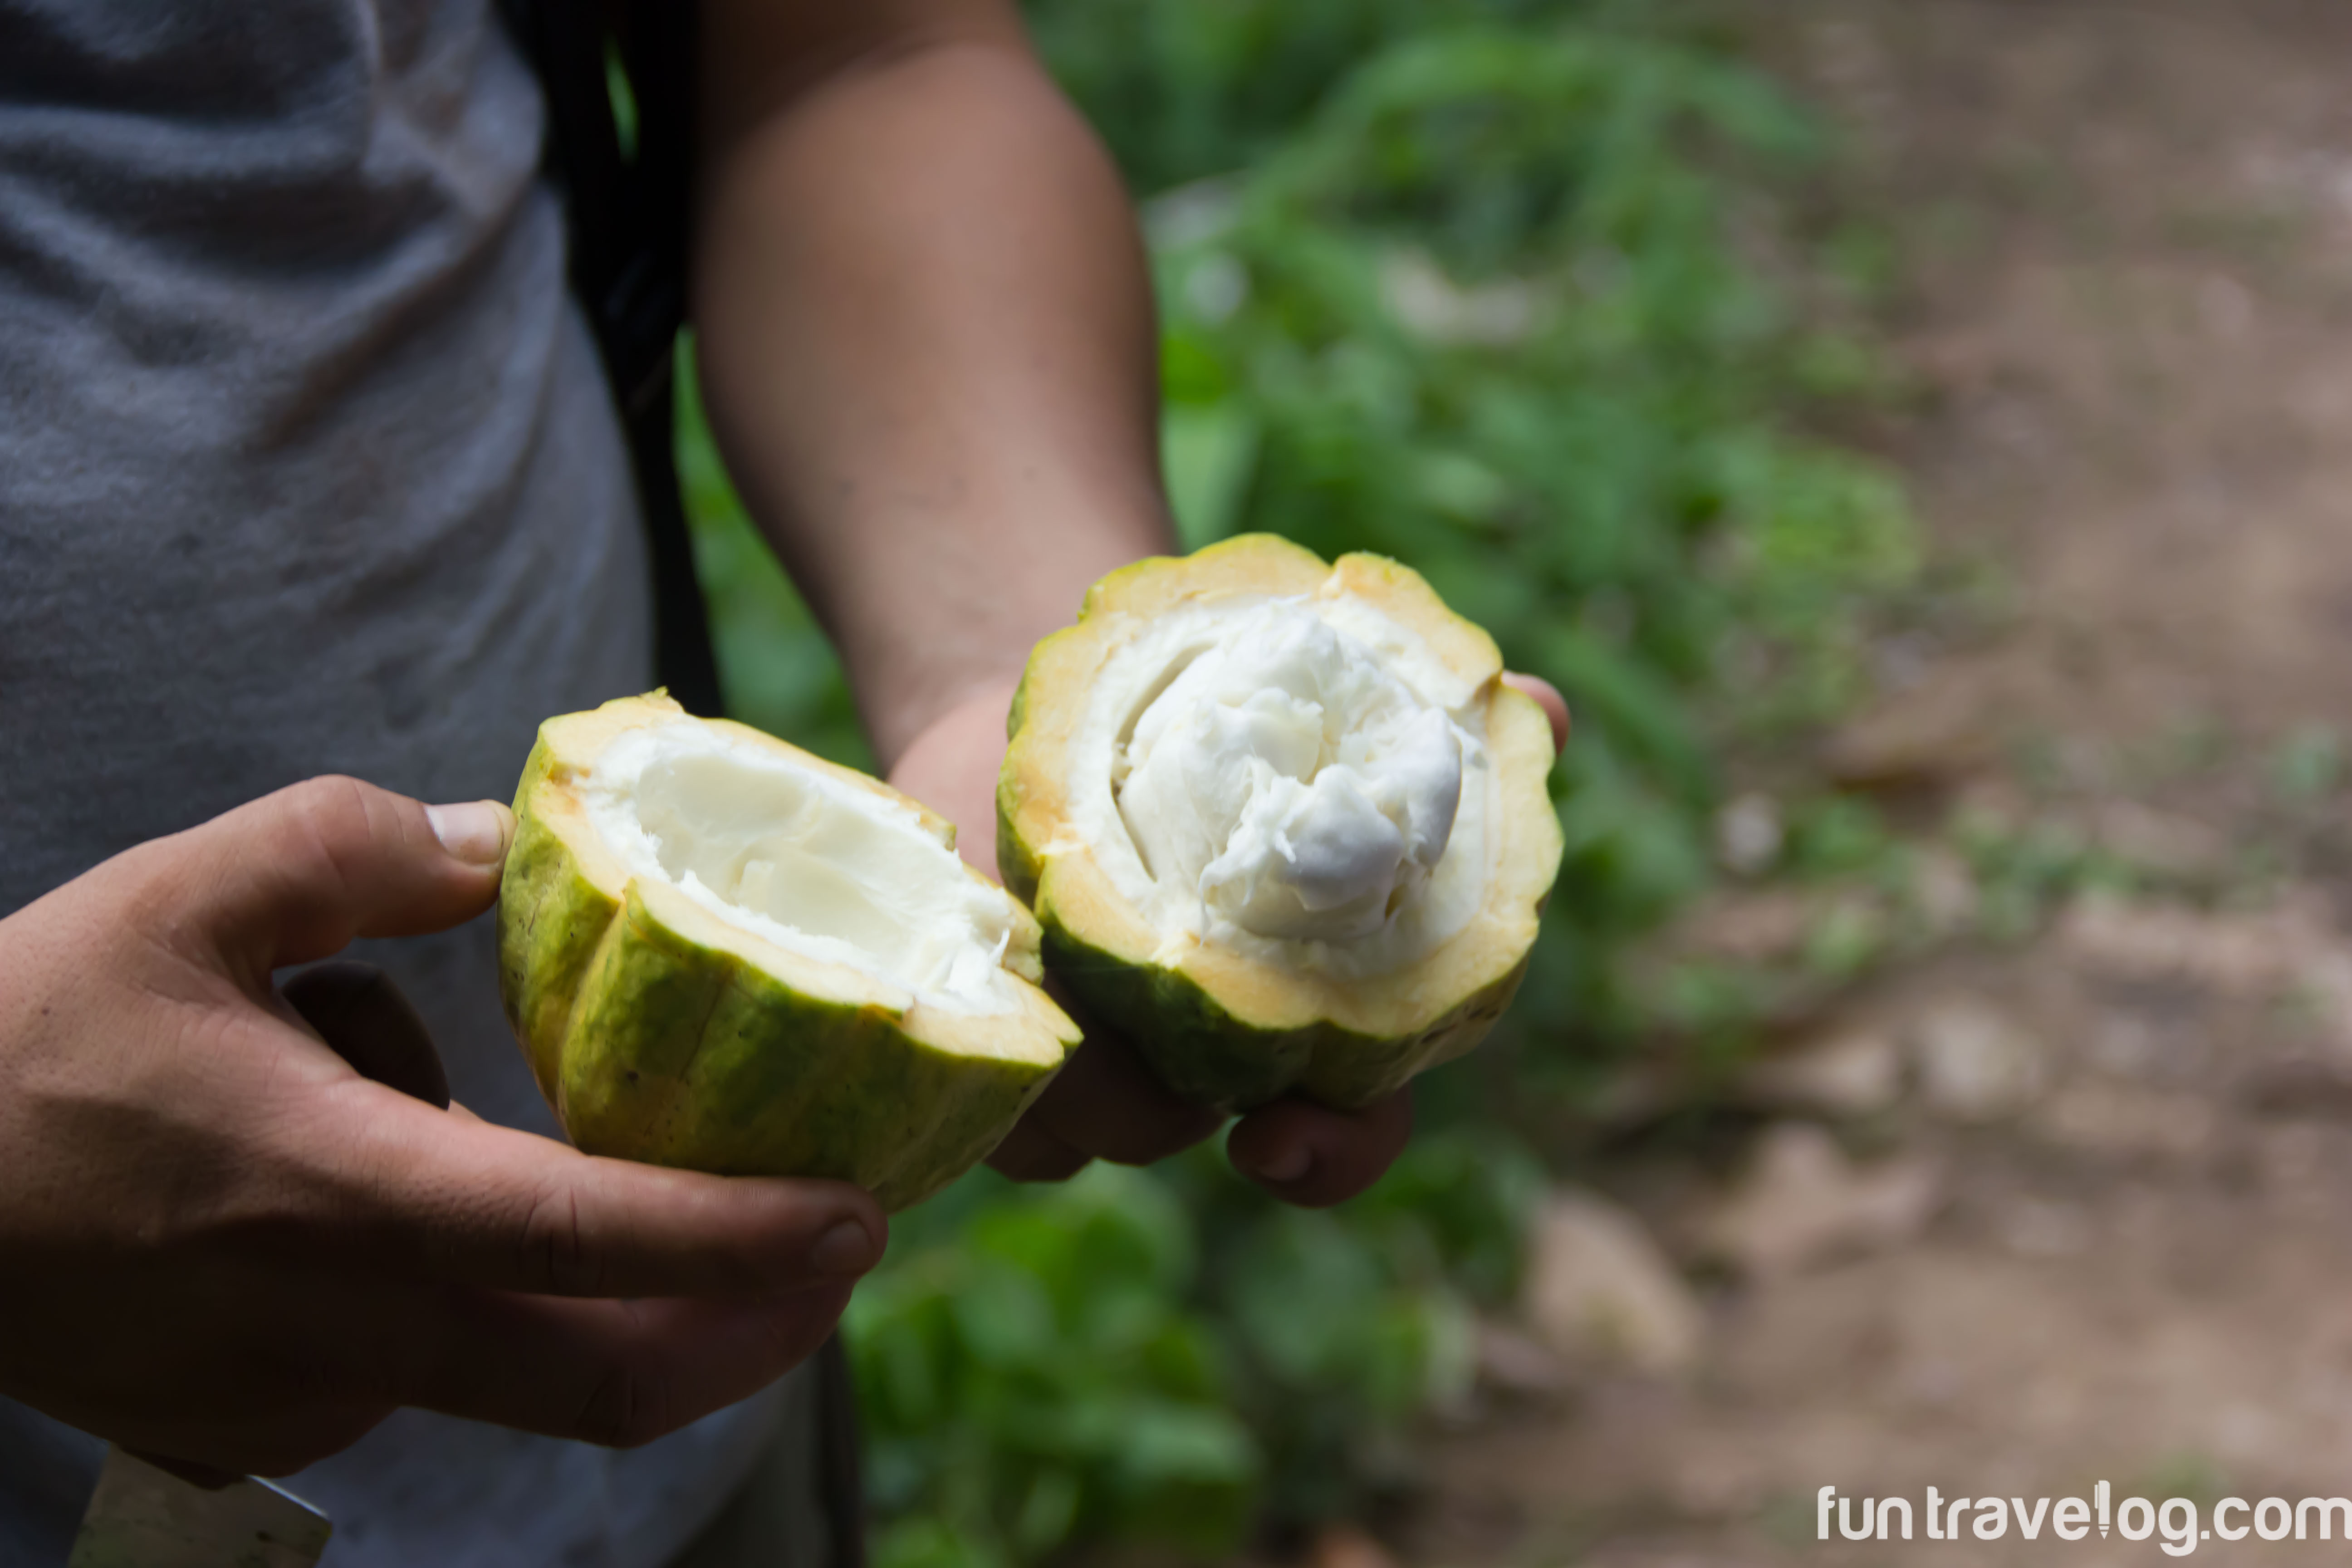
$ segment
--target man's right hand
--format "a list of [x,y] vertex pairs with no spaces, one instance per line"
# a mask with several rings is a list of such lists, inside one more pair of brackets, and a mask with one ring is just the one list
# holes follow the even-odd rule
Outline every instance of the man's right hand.
[[707,1176],[584,1156],[562,1144],[433,1106],[359,1075],[272,988],[273,969],[327,957],[355,938],[440,931],[477,915],[493,901],[512,822],[494,802],[433,808],[348,779],[320,779],[285,790],[189,831],[130,850],[0,921],[0,1392],[128,1447],[236,1471],[283,1475],[346,1447],[403,1405],[609,1445],[639,1444],[753,1393],[813,1352],[833,1328],[856,1278],[881,1257],[887,1223],[869,1194],[845,1184]]

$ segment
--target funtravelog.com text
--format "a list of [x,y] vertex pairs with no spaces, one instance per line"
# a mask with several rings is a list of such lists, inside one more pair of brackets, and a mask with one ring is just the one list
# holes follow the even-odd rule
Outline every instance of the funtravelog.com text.
[[1998,1540],[2012,1531],[2026,1540],[2038,1540],[2045,1528],[2061,1541],[2081,1541],[2095,1531],[2103,1539],[2112,1532],[2132,1542],[2158,1537],[2161,1551],[2175,1557],[2190,1555],[2203,1541],[2336,1539],[2352,1542],[2352,1500],[2342,1497],[2286,1500],[2271,1496],[2252,1502],[2235,1497],[2221,1498],[2204,1516],[2197,1500],[2177,1497],[2156,1500],[2135,1496],[2113,1500],[2109,1482],[2097,1481],[2089,1498],[1977,1498],[1946,1495],[1931,1486],[1916,1510],[1911,1499],[1840,1496],[1832,1483],[1817,1490],[1817,1538],[1855,1540]]

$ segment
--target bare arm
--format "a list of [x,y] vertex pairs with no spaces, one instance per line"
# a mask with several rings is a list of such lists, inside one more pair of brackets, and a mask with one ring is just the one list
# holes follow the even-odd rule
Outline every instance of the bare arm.
[[1142,250],[1116,170],[1028,50],[1014,7],[999,0],[713,1],[706,6],[702,190],[695,284],[702,374],[715,430],[748,503],[841,651],[878,755],[893,763],[925,728],[981,689],[1008,682],[1038,637],[1071,620],[1087,584],[1120,563],[1171,547],[1157,469],[1155,328]]
[[[965,858],[993,872],[994,786],[1013,683],[1036,639],[1072,620],[1087,586],[1113,567],[1173,547],[1157,468],[1155,331],[1143,252],[1115,170],[1029,52],[1011,0],[706,0],[703,151],[695,298],[704,388],[720,445],[750,507],[841,650],[874,745],[896,784],[958,823]],[[1206,1137],[1221,1119],[1171,1097],[1118,1039],[1090,1028],[1087,1044],[991,1159],[1010,1175],[1052,1179],[1097,1158],[1144,1163]],[[1371,1183],[1402,1146],[1411,1110],[1403,1096],[1357,1115],[1286,1100],[1243,1117],[1227,1145],[1234,1163],[1289,1202],[1335,1203]]]

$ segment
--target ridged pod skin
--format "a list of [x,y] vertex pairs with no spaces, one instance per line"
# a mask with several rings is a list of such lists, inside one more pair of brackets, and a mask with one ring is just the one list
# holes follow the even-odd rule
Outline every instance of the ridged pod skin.
[[[868,1188],[893,1213],[928,1197],[987,1155],[1050,1079],[1079,1034],[1034,984],[1023,984],[1024,1012],[977,1021],[924,1006],[884,985],[862,999],[839,966],[785,963],[771,945],[735,932],[671,886],[628,878],[593,840],[572,783],[605,741],[634,724],[683,721],[677,707],[656,694],[547,721],[515,795],[516,837],[506,864],[499,907],[501,986],[507,1015],[543,1092],[570,1137],[584,1152],[718,1173],[838,1178]],[[912,806],[884,785],[745,729],[763,745]],[[1035,927],[1023,922],[1004,963],[1030,983],[1039,979]],[[925,812],[926,826],[951,846],[953,828]]]
[[[1275,536],[1246,534],[1182,558],[1150,558],[1106,577],[1089,591],[1076,624],[1037,645],[1013,701],[999,790],[998,860],[1009,889],[1031,905],[1043,928],[1045,967],[1097,1025],[1124,1033],[1171,1089],[1202,1104],[1244,1110],[1295,1090],[1338,1108],[1358,1109],[1390,1096],[1417,1073],[1468,1051],[1494,1027],[1523,980],[1539,915],[1557,873],[1563,843],[1546,783],[1554,757],[1549,722],[1532,700],[1501,683],[1501,658],[1485,632],[1451,613],[1418,574],[1385,558],[1354,553],[1332,563]],[[1493,875],[1483,908],[1466,928],[1408,967],[1354,984],[1286,971],[1191,940],[1171,952],[1071,831],[1069,785],[1074,742],[1097,671],[1153,617],[1225,597],[1355,595],[1419,637],[1484,708],[1487,748],[1502,777]]]

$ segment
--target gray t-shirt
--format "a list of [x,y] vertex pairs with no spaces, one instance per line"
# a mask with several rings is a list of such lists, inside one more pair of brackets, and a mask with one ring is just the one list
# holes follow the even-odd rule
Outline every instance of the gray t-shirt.
[[[189,826],[289,782],[339,770],[433,801],[509,795],[539,720],[649,685],[646,568],[622,439],[588,335],[564,289],[560,212],[538,178],[543,109],[536,85],[483,0],[0,0],[0,912],[15,909],[131,844]],[[782,1405],[773,1394],[627,1455],[408,1412],[289,1483],[334,1516],[336,1568],[652,1564],[667,1559],[747,1472]],[[554,1131],[499,1014],[490,931],[483,921],[435,939],[371,945],[431,1023],[459,1100],[496,1121]],[[59,1563],[96,1473],[97,1442],[0,1400],[0,1563]]]

